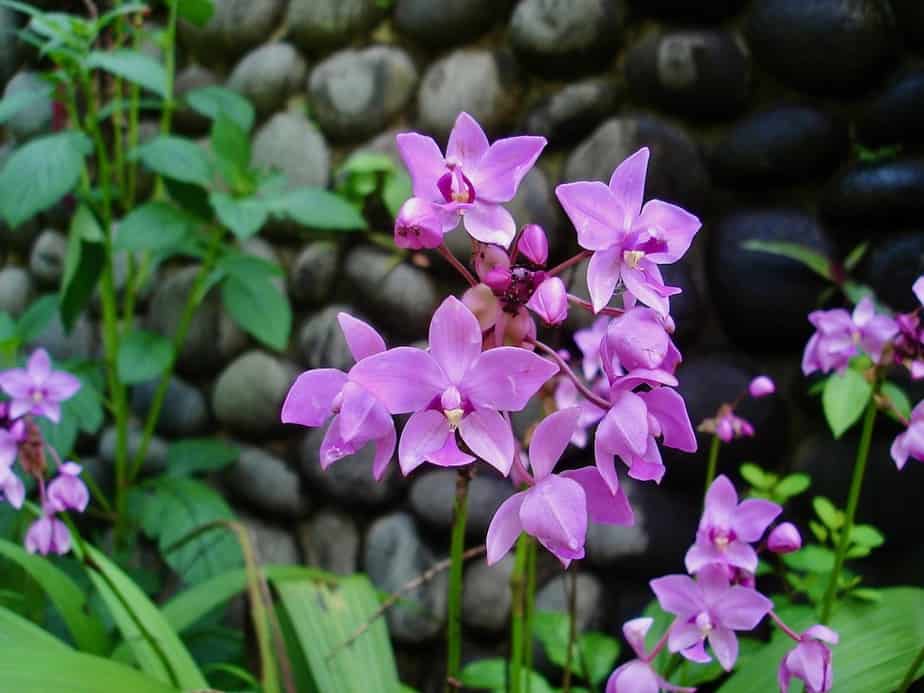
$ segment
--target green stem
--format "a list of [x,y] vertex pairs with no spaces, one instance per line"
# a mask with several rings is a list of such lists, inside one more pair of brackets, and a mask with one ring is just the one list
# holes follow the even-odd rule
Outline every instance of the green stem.
[[450,555],[450,564],[448,604],[447,647],[447,691],[457,688],[461,661],[461,617],[463,578],[463,556],[465,545],[465,534],[467,519],[467,504],[469,483],[471,479],[471,472],[467,469],[460,469],[457,475],[456,483]]
[[841,573],[849,544],[868,459],[877,408],[876,401],[878,381],[867,405],[847,502],[844,525],[841,529],[835,557],[835,561],[824,598],[820,620],[823,625],[829,623],[837,593]]
[[576,612],[577,590],[577,569],[575,566],[570,573],[570,587],[568,591],[568,610],[569,632],[566,653],[562,685],[563,693],[570,693],[571,689],[571,679],[572,675],[571,668],[575,643],[577,635]]
[[164,34],[164,54],[166,83],[165,88],[165,97],[160,124],[161,134],[167,134],[170,129],[174,105],[174,88],[176,61],[175,45],[177,22],[177,17],[179,1],[168,2],[169,10],[168,18]]
[[[532,672],[533,640],[532,635],[535,610],[537,544],[534,540],[530,540],[526,567],[527,571],[524,600],[524,631],[523,635],[524,651],[524,667],[527,672]],[[526,682],[526,693],[531,693],[532,676],[527,675]]]
[[530,540],[529,535],[521,534],[517,542],[515,556],[514,568],[511,578],[512,595],[511,624],[511,650],[508,689],[509,693],[520,693],[523,679],[524,650],[526,577]]
[[918,671],[924,663],[924,647],[922,647],[903,679],[898,689],[897,693],[906,693],[915,679]]
[[707,492],[715,479],[721,442],[717,435],[713,435],[710,447],[707,466],[705,489]]

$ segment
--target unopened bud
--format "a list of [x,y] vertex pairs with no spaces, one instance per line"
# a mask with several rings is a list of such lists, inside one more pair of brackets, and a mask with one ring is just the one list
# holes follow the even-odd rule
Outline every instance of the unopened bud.
[[762,375],[754,378],[750,383],[748,388],[750,396],[754,398],[758,398],[773,394],[775,393],[776,389],[775,384],[769,377]]
[[773,529],[768,538],[768,548],[775,553],[782,554],[791,553],[800,549],[802,545],[802,538],[797,528],[792,523],[786,522],[779,525]]
[[414,197],[409,199],[401,206],[395,222],[394,233],[395,244],[399,247],[412,250],[431,249],[439,247],[443,241],[443,226],[438,209],[431,203],[423,199]]
[[560,324],[567,318],[568,308],[567,288],[559,277],[553,277],[545,280],[538,286],[527,303],[527,307],[537,314],[546,324],[552,326]]
[[481,244],[474,257],[474,262],[476,273],[483,282],[488,273],[496,268],[509,269],[510,265],[510,260],[506,250],[498,246],[490,244]]
[[527,224],[522,231],[517,246],[517,251],[525,257],[530,262],[538,266],[544,266],[548,259],[549,244],[547,236],[542,227],[536,224]]
[[502,293],[508,289],[511,283],[511,271],[507,268],[499,266],[486,272],[482,278],[483,282],[495,292]]

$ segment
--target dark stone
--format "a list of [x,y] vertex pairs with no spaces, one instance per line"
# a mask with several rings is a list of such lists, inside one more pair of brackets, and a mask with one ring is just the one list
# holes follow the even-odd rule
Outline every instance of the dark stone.
[[216,381],[212,395],[212,407],[218,421],[225,427],[243,436],[259,438],[276,431],[281,427],[280,412],[283,401],[296,375],[292,365],[266,353],[258,350],[250,350],[231,362],[221,373]]
[[750,115],[735,123],[715,147],[710,160],[714,176],[719,183],[732,188],[747,188],[785,185],[799,182],[829,173],[847,152],[848,134],[844,123],[823,112],[809,107],[793,106],[782,106]]
[[255,510],[260,512],[261,516],[274,515],[289,520],[302,518],[308,514],[310,506],[307,499],[301,492],[298,475],[283,460],[256,447],[241,445],[239,459],[225,470],[222,476],[225,485],[234,497]]
[[293,40],[307,52],[315,54],[323,52],[339,47],[372,28],[384,16],[385,11],[380,0],[289,0],[289,5],[286,23]]
[[626,14],[623,0],[524,0],[515,7],[510,24],[510,42],[524,62],[543,74],[570,75],[589,69],[597,70],[616,54]]
[[352,314],[356,311],[345,305],[330,305],[307,319],[299,332],[298,341],[302,361],[309,369],[322,368],[335,368],[346,372],[352,367],[355,361],[350,351],[337,318],[338,313],[345,312]]
[[299,527],[299,537],[306,564],[340,575],[351,575],[359,569],[360,536],[357,527],[349,515],[326,510],[314,516],[310,522],[303,524]]
[[750,240],[794,242],[825,254],[831,254],[831,245],[821,225],[812,217],[800,211],[783,209],[760,209],[732,213],[721,220],[712,230],[707,248],[707,274],[711,294],[726,334],[739,345],[762,351],[777,351],[801,348],[811,333],[811,326],[806,317],[809,312],[817,308],[819,295],[828,286],[823,280],[797,261],[764,252],[744,249],[741,245]]
[[517,66],[511,54],[503,50],[493,52],[480,49],[462,49],[449,54],[431,64],[423,76],[418,95],[418,115],[422,129],[441,138],[447,138],[460,112],[465,111],[475,118],[489,134],[497,134],[513,120],[520,101],[521,87]]
[[613,81],[599,78],[591,78],[568,85],[538,102],[527,114],[523,130],[533,135],[545,136],[549,141],[550,146],[562,146],[573,142],[586,135],[606,117],[614,112],[621,97],[621,91]]
[[[454,470],[435,470],[416,477],[410,487],[409,496],[411,508],[420,519],[432,528],[447,534],[452,526],[452,517],[457,475]],[[468,498],[468,519],[465,532],[471,537],[483,537],[486,533],[491,520],[499,507],[516,490],[510,480],[498,477],[485,467],[470,482]]]
[[[30,99],[26,105],[7,119],[4,125],[7,132],[18,141],[24,141],[41,134],[48,133],[52,129],[53,113],[53,108],[51,96],[52,88],[51,84],[42,78],[39,73],[26,70],[22,70],[13,76],[7,83],[3,93],[3,100],[9,99],[16,95],[36,93],[35,98]],[[48,92],[40,96],[38,92]]]
[[497,563],[491,566],[482,561],[474,561],[467,569],[464,576],[463,593],[462,618],[465,625],[479,631],[496,633],[503,632],[508,625],[512,600],[512,591],[510,581],[514,565],[513,555],[509,554]]
[[30,255],[30,270],[37,283],[43,288],[56,288],[60,283],[64,272],[65,260],[68,248],[68,239],[64,234],[52,229],[45,229],[38,237],[33,245]]
[[[158,474],[163,473],[167,465],[168,445],[156,435],[151,437],[141,469],[144,474]],[[113,425],[103,430],[99,441],[98,456],[101,462],[111,466],[115,465],[117,442],[117,431]],[[128,430],[127,439],[128,459],[133,459],[139,452],[143,436],[142,431],[133,427]]]
[[627,116],[608,119],[576,148],[567,159],[562,182],[593,180],[608,182],[616,166],[643,146],[650,147],[651,153],[645,191],[646,199],[656,198],[682,205],[695,214],[702,216],[709,192],[709,175],[698,147],[685,132],[661,120],[647,116]]
[[857,126],[858,137],[864,143],[875,146],[903,143],[916,143],[924,141],[924,118],[920,117],[924,109],[924,70],[914,70],[901,76],[888,86],[866,109]]
[[20,56],[20,44],[18,36],[20,21],[20,16],[14,9],[0,6],[0,84],[5,84],[16,71]]
[[[210,416],[205,397],[198,388],[177,377],[172,377],[169,382],[158,420],[156,430],[163,435],[174,437],[184,437],[203,433],[210,423]],[[131,395],[131,407],[138,417],[146,417],[152,402],[157,385],[156,380],[133,387]]]
[[296,301],[307,304],[321,304],[328,298],[338,277],[339,263],[339,248],[336,243],[329,241],[314,241],[305,246],[295,259],[289,273],[289,292]]
[[877,163],[853,165],[831,182],[823,196],[821,209],[826,216],[846,226],[858,226],[866,232],[875,230],[880,233],[894,231],[896,224],[901,222],[918,223],[924,210],[924,159],[901,159]]
[[[590,573],[582,572],[577,574],[577,594],[575,614],[576,631],[580,633],[602,627],[605,616],[605,590],[600,580]],[[547,583],[537,592],[535,606],[537,610],[568,613],[568,594],[571,588],[571,576],[562,574],[557,576]]]
[[924,5],[918,0],[891,0],[891,4],[895,13],[899,27],[905,34],[909,42],[919,47],[924,47]]
[[909,311],[921,306],[911,291],[912,283],[924,273],[924,232],[900,234],[888,237],[871,252],[865,274],[865,279],[873,288],[878,298],[896,310]]
[[851,95],[877,81],[895,57],[900,44],[894,15],[887,0],[764,0],[756,3],[749,19],[748,36],[756,59],[779,78],[799,88],[815,93],[839,93]]
[[244,512],[236,512],[238,517],[248,531],[258,564],[263,565],[291,565],[300,563],[297,544],[289,531],[267,522],[263,519]]
[[700,0],[630,0],[630,4],[639,12],[648,14],[669,21],[684,23],[690,23],[713,22],[725,19],[738,12],[745,3],[745,0],[711,0],[705,3]]
[[227,86],[245,96],[255,108],[258,114],[265,115],[271,113],[284,105],[290,95],[302,88],[307,72],[307,65],[296,49],[289,43],[270,43],[261,46],[244,56],[236,66],[228,79]]
[[372,46],[361,50],[344,50],[330,56],[313,69],[308,84],[313,115],[326,135],[339,140],[355,140],[368,137],[384,129],[405,107],[413,96],[419,75],[409,56],[401,49],[388,46]]
[[326,187],[329,180],[330,155],[323,137],[314,124],[309,121],[302,112],[291,111],[277,113],[256,132],[253,141],[253,164],[264,169],[275,170],[285,174],[290,189],[301,187]]
[[13,318],[18,318],[25,310],[29,304],[33,291],[33,284],[31,276],[23,267],[9,266],[0,270],[0,310],[10,314]]
[[257,45],[265,41],[277,26],[285,6],[285,0],[215,0],[213,13],[204,27],[199,27],[184,20],[179,21],[179,33],[183,46],[202,63],[210,66],[227,64]]
[[38,336],[31,340],[27,346],[29,349],[40,347],[45,348],[54,360],[91,359],[97,356],[97,327],[85,313],[79,316],[70,330],[65,329],[59,315],[55,315]]
[[403,33],[414,40],[432,47],[442,48],[467,42],[484,32],[503,16],[510,4],[510,0],[444,0],[440,2],[429,0],[396,0],[394,12],[394,23],[399,32]]
[[[534,223],[542,226],[548,236],[550,257],[554,257],[555,251],[565,244],[562,235],[563,216],[548,177],[544,170],[537,166],[530,170],[521,182],[516,194],[512,200],[505,205],[516,221],[518,228],[528,223]],[[467,254],[471,252],[471,243]]]
[[667,285],[681,288],[682,292],[670,298],[670,313],[675,323],[675,332],[672,338],[681,346],[691,343],[703,328],[706,319],[704,302],[699,290],[694,282],[691,265],[692,261],[689,257],[676,263],[661,266],[661,273]]
[[746,107],[751,85],[751,68],[749,55],[741,37],[730,32],[703,29],[652,33],[630,48],[626,58],[626,74],[630,89],[637,98],[677,114],[694,117],[723,118],[732,116]]

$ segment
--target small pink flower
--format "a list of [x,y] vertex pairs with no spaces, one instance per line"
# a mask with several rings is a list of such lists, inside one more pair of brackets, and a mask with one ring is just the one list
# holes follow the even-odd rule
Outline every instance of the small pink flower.
[[617,668],[608,679],[605,693],[657,693],[661,691],[669,691],[673,693],[694,693],[696,688],[676,686],[661,677],[653,668],[650,662],[650,657],[645,650],[645,638],[653,623],[652,618],[636,618],[623,624],[623,635],[637,657]]
[[780,524],[772,530],[768,538],[767,546],[770,551],[779,554],[791,553],[799,550],[802,546],[802,538],[797,528],[792,523],[786,522]]
[[775,383],[768,376],[762,375],[753,379],[750,383],[748,388],[750,396],[754,398],[761,398],[775,393],[776,389]]
[[398,247],[413,250],[438,248],[442,243],[445,225],[442,211],[432,203],[419,198],[414,197],[407,200],[401,207],[396,218],[394,230],[394,237],[395,243]]
[[557,277],[551,277],[544,280],[535,290],[526,305],[530,309],[540,317],[546,325],[553,326],[563,323],[568,316],[568,307],[567,290],[561,279]]
[[835,631],[823,625],[815,625],[804,632],[798,645],[785,656],[780,665],[778,679],[781,693],[788,693],[791,679],[796,677],[805,683],[807,693],[826,693],[831,690],[833,683],[833,669],[831,663],[831,652],[827,644],[834,645],[838,644],[839,636]]
[[542,227],[536,224],[529,224],[524,226],[519,237],[516,250],[521,255],[529,262],[538,267],[544,267],[548,259],[549,247],[548,239],[546,234]]
[[45,514],[33,523],[27,532],[25,539],[26,550],[34,554],[47,555],[51,553],[62,555],[68,553],[71,547],[71,536],[67,526],[46,510]]
[[607,334],[610,320],[604,316],[595,320],[591,327],[574,331],[574,341],[582,353],[582,372],[588,381],[592,380],[602,367],[600,356],[601,343]]
[[25,497],[25,488],[19,476],[9,467],[4,467],[0,466],[0,498],[5,499],[13,507],[17,509],[22,507]]
[[40,348],[33,352],[28,361],[25,369],[12,369],[0,372],[0,387],[11,397],[10,418],[16,419],[28,413],[47,418],[56,424],[60,419],[60,404],[74,395],[81,387],[80,381],[74,376],[66,372],[53,370],[48,352]]
[[909,457],[919,461],[924,461],[924,401],[920,401],[912,410],[909,424],[906,430],[895,438],[890,450],[892,458],[899,470],[903,469]]
[[82,470],[81,466],[72,462],[66,462],[60,467],[58,476],[52,480],[48,487],[47,494],[49,508],[55,512],[62,512],[68,510],[84,511],[89,503],[89,493],[86,486],[79,476]]
[[895,321],[888,316],[876,314],[874,301],[868,295],[857,304],[852,314],[843,309],[811,312],[807,318],[817,328],[806,346],[803,356],[802,369],[805,376],[815,372],[842,371],[849,365],[850,359],[860,353],[861,349],[876,362],[880,360],[883,348],[898,332],[899,328]]

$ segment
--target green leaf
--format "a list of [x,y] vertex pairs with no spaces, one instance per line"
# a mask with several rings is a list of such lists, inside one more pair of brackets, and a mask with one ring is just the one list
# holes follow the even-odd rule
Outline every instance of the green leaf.
[[61,320],[66,329],[70,330],[91,299],[105,261],[105,251],[102,243],[103,237],[102,231],[93,213],[84,205],[80,205],[72,219],[68,239],[68,246],[61,286],[60,308]]
[[172,0],[170,1],[178,3],[178,16],[200,27],[205,26],[214,13],[214,0]]
[[[829,625],[840,635],[839,644],[832,647],[835,693],[863,693],[895,691],[924,642],[924,589],[899,587],[881,590],[882,599],[877,605],[852,601],[845,602],[835,613]],[[746,660],[720,689],[718,693],[748,693],[777,690],[776,678],[779,662],[793,646],[793,642],[778,630],[768,645]],[[780,615],[799,633],[817,622],[817,616],[812,609],[799,608]],[[917,679],[924,675],[923,669],[918,672]]]
[[833,551],[816,545],[810,544],[793,553],[783,555],[782,559],[789,569],[818,574],[829,574],[833,568],[835,556]]
[[890,381],[885,381],[881,387],[881,394],[889,399],[891,406],[887,411],[888,414],[897,420],[909,420],[911,415],[911,403],[905,392],[897,385]]
[[19,319],[17,326],[17,331],[22,342],[27,343],[36,339],[54,318],[59,309],[59,298],[57,294],[48,294],[32,302],[28,308]]
[[72,373],[81,380],[81,387],[76,394],[62,404],[62,418],[70,417],[81,431],[91,434],[98,432],[102,425],[104,418],[102,402],[102,395],[86,370],[77,370]]
[[801,473],[797,473],[786,476],[775,485],[773,491],[775,497],[783,503],[791,498],[804,492],[809,488],[811,481],[808,475]]
[[234,198],[224,193],[214,192],[210,196],[210,202],[219,220],[233,232],[239,239],[245,239],[257,233],[265,223],[269,213],[266,203],[254,197]]
[[158,201],[147,203],[133,210],[120,222],[114,241],[115,248],[127,251],[151,251],[157,253],[165,253],[187,245],[190,241],[197,221],[190,215],[167,202]]
[[71,649],[63,642],[38,626],[14,612],[0,606],[0,647],[24,647],[49,651],[53,654],[59,652],[67,652]]
[[814,520],[809,520],[809,527],[813,534],[819,542],[823,543],[827,541],[829,534],[828,529],[822,524]]
[[827,280],[832,280],[830,261],[826,256],[810,248],[796,243],[781,241],[764,241],[753,239],[741,243],[743,249],[762,252],[788,258],[797,261]]
[[813,498],[812,503],[814,510],[825,526],[832,530],[836,530],[843,526],[845,519],[842,513],[825,497],[820,496]]
[[390,157],[386,154],[371,152],[358,152],[353,154],[343,163],[338,173],[341,175],[358,174],[379,173],[389,173],[396,170],[396,166]]
[[613,670],[615,662],[619,655],[620,649],[619,641],[602,633],[591,632],[582,635],[578,640],[577,646],[582,664],[582,668],[587,667],[586,678],[595,686],[600,684]]
[[[542,611],[536,611],[533,628],[535,637],[541,642],[550,661],[563,668],[567,658],[567,645],[569,637],[569,622],[568,615],[562,612]],[[572,654],[572,671],[580,673],[581,669],[579,658]]]
[[306,227],[316,229],[349,231],[367,229],[366,221],[353,205],[335,194],[319,188],[301,188],[281,195],[271,201],[271,210],[276,215],[290,219]]
[[880,531],[871,525],[863,524],[853,526],[850,533],[850,540],[859,545],[869,548],[877,548],[885,543],[885,537]]
[[847,271],[853,271],[866,254],[869,247],[869,242],[862,242],[853,248],[845,259],[844,262],[844,266]]
[[124,336],[120,343],[117,358],[117,367],[119,379],[126,384],[136,384],[152,380],[162,375],[170,365],[174,357],[174,350],[172,342],[164,336],[141,329],[136,329]]
[[410,177],[404,170],[398,170],[387,177],[383,189],[382,197],[387,209],[393,218],[397,216],[400,209],[404,202],[412,196],[412,186]]
[[80,178],[85,156],[93,149],[90,140],[81,133],[66,131],[33,139],[18,149],[7,159],[0,174],[0,211],[10,227],[15,228],[28,219],[53,205],[74,188]]
[[823,409],[829,425],[835,438],[839,438],[860,419],[872,394],[872,385],[866,380],[862,374],[852,368],[848,368],[841,373],[834,373],[827,380],[822,396]]
[[742,477],[754,488],[764,490],[769,489],[773,484],[773,478],[767,475],[765,471],[754,463],[743,463],[739,470]]
[[131,158],[141,160],[149,169],[163,176],[182,182],[209,188],[212,182],[212,173],[206,154],[200,146],[191,140],[173,135],[160,135],[141,145],[131,154]]
[[198,113],[213,120],[226,117],[233,121],[243,132],[249,132],[253,125],[255,118],[255,110],[248,100],[235,91],[219,86],[207,86],[188,92],[185,96],[186,103]]
[[[506,690],[508,662],[503,659],[485,659],[472,662],[464,667],[460,675],[461,682],[466,687],[478,689],[490,689],[496,693],[502,693]],[[548,684],[543,677],[534,671],[523,669],[520,690],[528,689],[533,693],[553,693],[553,689]],[[573,687],[572,692],[577,693],[578,688]]]
[[247,274],[239,272],[226,277],[221,286],[221,294],[223,305],[230,315],[240,327],[257,339],[270,347],[281,351],[286,347],[291,329],[292,315],[290,306],[286,297],[268,276],[254,273]]
[[141,52],[129,49],[119,49],[107,51],[92,51],[87,59],[87,66],[92,69],[100,69],[135,83],[163,97],[167,97],[167,75],[163,66],[157,61]]
[[218,470],[236,461],[239,457],[240,452],[238,448],[220,439],[209,438],[180,440],[169,445],[167,456],[167,474],[173,476],[189,476],[196,473]]
[[[251,155],[250,142],[246,131],[226,115],[221,115],[213,123],[210,138],[211,147],[214,154],[221,160],[229,164],[229,168],[241,175],[245,172],[250,162]],[[231,184],[235,184],[235,178],[227,180]]]
[[102,597],[124,639],[131,649],[140,668],[157,680],[182,689],[207,689],[208,685],[189,653],[175,632],[170,627],[161,613],[136,584],[103,554],[91,546],[77,542],[74,546],[74,552],[84,564],[92,581]]
[[19,91],[5,97],[0,102],[0,124],[3,124],[37,100],[50,98],[53,90],[50,84],[44,88]]

